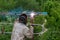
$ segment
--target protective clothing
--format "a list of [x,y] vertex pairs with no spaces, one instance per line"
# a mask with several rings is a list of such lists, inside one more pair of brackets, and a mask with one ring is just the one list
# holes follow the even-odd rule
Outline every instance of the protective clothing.
[[32,38],[33,36],[32,37],[33,33],[33,27],[28,28],[27,26],[22,23],[19,23],[18,21],[14,23],[13,32],[12,30],[11,40],[25,40],[24,37],[26,36],[28,38]]

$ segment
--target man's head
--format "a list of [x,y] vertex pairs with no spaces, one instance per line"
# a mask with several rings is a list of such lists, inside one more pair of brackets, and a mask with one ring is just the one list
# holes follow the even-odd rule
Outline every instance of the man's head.
[[27,15],[25,14],[21,14],[19,17],[19,22],[25,24],[27,23]]

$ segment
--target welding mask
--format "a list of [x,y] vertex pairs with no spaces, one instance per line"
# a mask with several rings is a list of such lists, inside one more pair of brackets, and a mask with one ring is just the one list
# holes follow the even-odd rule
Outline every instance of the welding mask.
[[27,23],[27,15],[25,14],[23,14],[19,16],[19,22],[25,24]]

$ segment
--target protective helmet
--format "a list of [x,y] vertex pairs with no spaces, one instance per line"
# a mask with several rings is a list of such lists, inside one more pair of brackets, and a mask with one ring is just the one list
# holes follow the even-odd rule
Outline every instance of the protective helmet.
[[25,14],[21,14],[19,17],[19,22],[22,22],[20,23],[26,24],[27,22],[27,15]]

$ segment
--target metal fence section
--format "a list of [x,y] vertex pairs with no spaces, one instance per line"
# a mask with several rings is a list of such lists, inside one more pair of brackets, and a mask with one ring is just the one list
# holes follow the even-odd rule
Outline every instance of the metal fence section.
[[[5,32],[4,25],[13,25],[15,23],[11,22],[14,19],[15,20],[15,18],[18,18],[19,17],[19,15],[21,15],[21,14],[13,14],[13,15],[12,14],[6,14],[1,16],[3,16],[3,20],[6,17],[8,19],[9,19],[8,22],[0,22],[0,26],[2,26],[2,29],[1,29],[0,34],[11,34],[12,32]],[[34,33],[34,34],[39,34],[40,35],[42,33],[43,34],[42,32],[44,32],[45,29],[43,24],[43,26],[41,24],[33,24],[31,26],[42,26],[42,32],[41,33],[39,32],[39,33]],[[36,15],[40,15],[40,14],[47,15],[47,12],[35,12]],[[28,19],[30,17],[30,14],[31,12],[29,12],[27,13]],[[10,21],[9,20],[10,20]],[[44,29],[44,30],[43,30]]]
[[[42,25],[40,24],[32,24],[32,26],[38,26],[42,26],[42,31],[38,33],[33,33],[36,34],[41,35],[48,30],[44,27],[44,22]],[[3,31],[5,30],[3,26],[2,29],[0,32],[0,34],[11,34],[13,32],[7,32]],[[10,25],[15,23],[6,23],[0,22],[0,26],[4,25],[5,23],[5,25],[9,24]]]

